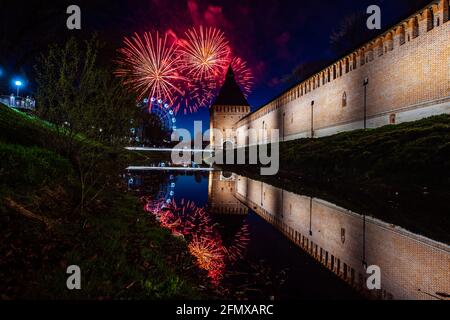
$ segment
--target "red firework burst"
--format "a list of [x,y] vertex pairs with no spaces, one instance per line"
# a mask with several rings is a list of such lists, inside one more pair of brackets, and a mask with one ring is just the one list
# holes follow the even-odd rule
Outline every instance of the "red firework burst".
[[231,245],[227,248],[225,248],[227,260],[230,264],[233,264],[244,256],[245,252],[247,249],[248,244],[250,240],[250,235],[247,224],[243,224],[240,230],[236,234]]
[[123,48],[119,50],[120,56],[117,62],[119,66],[115,73],[119,77],[123,78],[124,84],[131,89],[139,94],[139,100],[145,97],[154,97],[172,102],[174,93],[181,93],[179,82],[184,80],[180,73],[181,61],[178,54],[178,49],[176,44],[168,45],[167,40],[167,34],[163,39],[157,32],[153,37],[151,33],[145,32],[142,38],[136,33],[131,39],[125,38]]
[[186,37],[186,40],[180,40],[181,56],[184,64],[183,69],[189,77],[194,77],[199,80],[207,79],[211,78],[215,79],[220,78],[224,71],[229,66],[231,58],[230,59],[231,50],[223,32],[215,28],[203,28],[201,25],[198,29],[194,28],[190,29],[185,33]]
[[172,232],[182,234],[188,236],[197,234],[201,234],[203,236],[207,236],[214,233],[212,224],[206,209],[197,207],[193,202],[181,200],[180,206],[174,200],[168,204],[163,200],[153,200],[145,198],[143,201],[149,201],[144,204],[144,209],[155,216],[164,228],[170,229]]
[[233,70],[235,74],[235,78],[238,84],[241,88],[243,92],[246,97],[250,94],[254,84],[254,78],[251,70],[247,65],[246,61],[238,57],[234,57],[231,63],[231,65]]
[[220,234],[211,220],[207,211],[203,208],[197,207],[194,202],[182,200],[178,205],[173,199],[169,204],[163,199],[155,199],[151,197],[143,197],[142,200],[145,210],[155,216],[161,225],[163,227],[171,231],[175,235],[180,235],[184,236],[188,243],[188,249],[190,253],[195,258],[197,266],[208,273],[208,277],[213,285],[219,286],[225,276],[227,265],[232,265],[243,258],[250,239],[249,234],[248,226],[245,222],[241,228],[235,235],[231,245],[227,248],[224,244]]
[[199,81],[193,78],[185,87],[182,94],[178,96],[174,103],[174,108],[177,112],[180,110],[184,110],[184,114],[197,112],[199,108],[205,107],[209,107],[214,99],[217,88],[217,84],[215,80],[207,79],[202,80],[204,81]]
[[187,235],[191,235],[200,234],[203,236],[207,236],[213,233],[213,229],[211,221],[207,212],[204,208],[197,207],[194,203],[190,201],[186,201],[182,200],[179,207],[175,201],[173,201],[169,204],[167,208],[173,215],[174,219],[181,221],[180,228],[176,231],[182,234]]

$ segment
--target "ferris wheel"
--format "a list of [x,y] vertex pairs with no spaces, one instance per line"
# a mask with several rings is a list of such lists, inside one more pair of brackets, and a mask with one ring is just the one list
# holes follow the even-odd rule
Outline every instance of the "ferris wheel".
[[166,103],[161,99],[153,97],[149,99],[145,99],[137,105],[141,110],[155,115],[160,119],[162,126],[164,130],[171,134],[173,132],[177,129],[176,125],[177,121],[175,116],[175,112],[170,104]]
[[162,210],[164,208],[174,200],[176,184],[176,179],[174,175],[170,175],[169,180],[164,186],[161,186],[159,197],[162,201],[161,206]]

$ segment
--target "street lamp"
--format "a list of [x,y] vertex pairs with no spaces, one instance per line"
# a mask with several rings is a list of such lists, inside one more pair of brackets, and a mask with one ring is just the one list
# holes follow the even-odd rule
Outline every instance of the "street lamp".
[[17,97],[19,97],[19,92],[20,88],[23,84],[20,80],[16,80],[15,83],[16,88],[17,86]]
[[367,78],[365,78],[363,83],[364,89],[364,129],[367,129],[367,87],[369,83],[369,79]]
[[363,249],[362,264],[365,270],[366,268],[367,270],[368,263],[367,265],[366,254],[366,216],[364,212],[363,219]]
[[309,231],[309,235],[311,236],[313,235],[312,226],[312,219],[313,203],[313,199],[311,196],[310,201],[310,214]]
[[313,101],[315,100],[311,101],[311,138],[314,138],[314,104],[316,103]]

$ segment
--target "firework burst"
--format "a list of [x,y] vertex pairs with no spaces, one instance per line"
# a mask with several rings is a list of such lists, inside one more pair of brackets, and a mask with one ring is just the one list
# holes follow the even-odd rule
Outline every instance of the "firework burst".
[[197,261],[197,265],[202,269],[208,272],[208,275],[212,283],[218,285],[223,277],[225,268],[226,266],[225,262],[224,249],[220,241],[217,239],[209,237],[202,237],[194,236],[192,240],[188,245],[188,249],[191,255],[195,257]]
[[148,212],[154,214],[163,227],[169,229],[173,232],[179,233],[185,235],[201,234],[206,236],[214,233],[211,221],[207,212],[204,208],[199,208],[193,202],[182,200],[179,206],[174,200],[167,204],[164,200],[151,200],[151,198],[144,198],[144,209]]
[[174,218],[181,222],[180,227],[177,231],[182,234],[186,235],[190,235],[201,234],[205,236],[213,234],[213,230],[211,221],[207,212],[204,208],[197,207],[194,203],[190,201],[186,201],[182,200],[180,206],[174,201],[171,202],[167,208],[172,214]]
[[246,61],[238,57],[236,57],[232,59],[231,66],[235,74],[235,78],[238,84],[241,88],[243,92],[246,97],[250,94],[254,84],[254,78],[251,70],[247,65]]
[[141,37],[136,33],[131,39],[125,38],[123,48],[119,50],[120,56],[117,62],[119,66],[115,73],[119,77],[123,78],[124,84],[132,90],[139,94],[139,99],[150,97],[156,97],[163,100],[172,102],[174,94],[179,94],[181,91],[178,83],[184,79],[180,72],[181,63],[176,44],[168,45],[167,40],[167,35],[163,38],[157,33],[153,35],[147,32]]
[[180,110],[184,110],[184,114],[197,112],[199,108],[205,107],[209,107],[214,99],[217,89],[217,85],[215,80],[209,79],[204,79],[202,82],[196,79],[192,79],[185,87],[182,94],[178,96],[174,103],[174,108],[177,112]]
[[224,268],[224,253],[223,248],[219,242],[215,239],[213,239],[206,237],[202,237],[194,236],[191,242],[188,247],[192,255],[196,257],[198,261],[201,268],[208,271],[218,269]]
[[143,197],[144,209],[148,212],[154,215],[161,226],[169,230],[175,235],[184,236],[188,244],[188,249],[190,253],[195,259],[198,267],[208,272],[208,277],[213,285],[219,285],[224,278],[227,265],[232,265],[244,256],[249,240],[249,234],[248,225],[244,223],[241,228],[236,234],[230,247],[227,248],[224,244],[221,236],[210,217],[208,211],[203,208],[197,207],[194,202],[182,200],[178,205],[173,199],[169,204],[163,199],[154,199],[151,197]]
[[215,28],[203,28],[201,25],[198,29],[194,28],[188,30],[185,34],[187,40],[180,40],[181,55],[184,65],[183,69],[187,74],[189,76],[201,80],[211,78],[216,79],[222,75],[224,70],[228,67],[231,61],[230,60],[231,50],[223,32]]
[[247,98],[252,89],[254,77],[246,62],[238,57],[233,58],[231,49],[223,32],[216,28],[205,28],[201,26],[186,30],[184,39],[179,37],[171,30],[167,31],[163,37],[158,33],[145,33],[141,36],[136,33],[130,38],[125,38],[123,48],[119,50],[118,67],[114,74],[123,79],[124,86],[138,94],[138,100],[155,98],[171,105],[176,115],[182,109],[184,114],[197,112],[200,107],[210,107],[222,84],[229,66],[233,68],[237,82]]
[[235,263],[239,260],[243,258],[250,240],[250,234],[248,228],[248,224],[244,223],[239,231],[235,235],[232,244],[228,248],[224,248],[225,252],[226,252],[227,262],[231,264],[231,265]]

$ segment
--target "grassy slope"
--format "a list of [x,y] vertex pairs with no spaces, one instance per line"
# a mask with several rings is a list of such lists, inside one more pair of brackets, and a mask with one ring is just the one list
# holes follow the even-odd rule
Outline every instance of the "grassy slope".
[[[74,210],[76,203],[74,196],[77,185],[77,178],[70,161],[51,149],[52,133],[51,126],[35,118],[0,105],[0,202],[0,257],[0,299],[18,298],[135,298],[139,299],[180,298],[200,298],[198,284],[203,276],[198,274],[187,251],[184,243],[175,239],[166,231],[162,229],[144,213],[136,199],[116,190],[110,190],[108,198],[97,202],[85,216],[81,217]],[[3,205],[5,197],[11,198],[28,210],[57,222],[50,230],[39,222],[26,218]],[[70,292],[66,289],[66,267],[72,264],[79,265],[82,270],[82,291]]]
[[363,179],[375,179],[380,178],[391,183],[410,183],[414,184],[450,186],[450,177],[442,174],[450,170],[450,116],[444,115],[409,123],[405,123],[395,126],[387,126],[380,128],[366,131],[360,130],[336,135],[315,140],[311,139],[287,142],[281,147],[281,161],[283,169],[290,170],[310,171],[318,168],[311,174],[332,174],[338,177],[344,177],[357,174]]
[[261,177],[257,166],[235,166],[228,169],[254,177],[295,192],[321,197],[361,213],[367,213],[389,222],[403,226],[411,230],[445,242],[450,242],[450,205],[448,201],[450,195],[450,116],[443,115],[414,122],[364,131],[360,130],[317,139],[304,139],[282,143],[280,147],[280,173],[274,177]]

